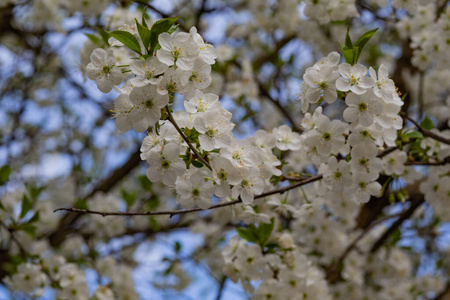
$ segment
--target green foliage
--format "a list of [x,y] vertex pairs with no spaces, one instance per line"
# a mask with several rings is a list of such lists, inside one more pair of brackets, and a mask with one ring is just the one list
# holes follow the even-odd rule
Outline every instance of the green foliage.
[[122,197],[125,201],[127,205],[127,208],[130,208],[134,203],[136,199],[136,194],[134,193],[130,193],[128,192],[124,189],[121,190],[121,195]]
[[[140,37],[147,52],[149,49],[149,48],[151,37],[151,31],[147,28],[149,27],[142,25],[136,18],[135,20],[138,31]],[[144,18],[143,19],[145,22]]]
[[148,179],[146,175],[140,175],[138,178],[139,181],[142,188],[147,191],[150,191],[151,189],[152,184],[149,179]]
[[138,41],[134,36],[134,35],[126,31],[125,31],[115,30],[117,31],[108,32],[110,36],[115,38],[129,48],[140,55],[141,55],[141,49],[140,45]]
[[420,124],[420,126],[428,130],[430,130],[434,128],[434,125],[432,121],[427,117],[425,117],[425,118]]
[[417,131],[414,131],[410,132],[404,135],[405,137],[409,139],[410,138],[423,138],[423,134],[421,132]]
[[172,27],[175,23],[177,21],[178,17],[174,18],[168,18],[156,21],[150,30],[151,31],[150,44],[149,54],[153,54],[153,52],[158,49],[156,48],[159,46],[158,37],[161,33],[167,32],[171,32],[175,31],[177,27],[176,26]]
[[204,166],[202,162],[196,160],[192,160],[191,162],[194,167],[198,168],[202,168]]
[[349,28],[348,26],[345,40],[345,44],[341,46],[341,47],[345,61],[350,64],[353,65],[357,63],[364,48],[368,42],[372,37],[378,29],[378,28],[368,31],[361,35],[354,44],[351,40],[349,32]]
[[6,165],[0,168],[0,186],[2,185],[8,180],[11,173],[11,169],[9,165]]
[[96,35],[87,33],[85,35],[94,43],[99,45],[103,43],[102,38]]
[[28,197],[28,196],[24,194],[22,200],[21,212],[19,217],[22,218],[29,212],[32,207],[32,203]]
[[85,210],[89,209],[87,203],[85,199],[77,199],[74,203],[73,207],[76,208],[83,209],[87,209]]
[[253,225],[251,225],[248,227],[244,227],[236,228],[236,230],[240,237],[248,241],[248,242],[255,243],[259,244],[263,249],[269,239],[274,227],[274,218],[271,218],[271,223],[263,223],[261,224],[257,227]]

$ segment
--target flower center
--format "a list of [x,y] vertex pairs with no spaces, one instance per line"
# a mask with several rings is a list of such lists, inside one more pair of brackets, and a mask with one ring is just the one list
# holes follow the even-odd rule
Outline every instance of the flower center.
[[103,73],[108,74],[106,75],[110,74],[112,67],[107,65],[106,64],[103,68]]
[[358,185],[362,190],[366,190],[365,189],[367,185],[366,182],[359,182]]
[[161,165],[164,169],[168,169],[170,166],[171,162],[166,160],[163,160],[161,164]]
[[357,84],[359,81],[360,80],[353,75],[351,75],[351,79],[350,77],[349,82],[352,86]]
[[328,88],[328,86],[327,82],[323,81],[324,82],[319,83],[319,85],[318,85],[320,89],[324,90]]
[[192,190],[192,194],[195,198],[196,197],[200,195],[200,190],[197,188],[193,188]]
[[358,106],[359,111],[362,112],[366,111],[368,106],[367,105],[366,103],[359,103]]
[[212,129],[208,129],[205,133],[208,137],[213,138],[215,134],[215,131]]
[[152,109],[154,106],[153,100],[152,98],[148,98],[144,103],[146,108],[148,109]]
[[324,140],[329,141],[331,138],[331,134],[327,132],[325,132],[322,137],[323,137]]
[[243,188],[247,187],[249,185],[248,180],[244,179],[243,181],[242,179],[241,185]]
[[217,174],[218,178],[221,180],[225,180],[227,179],[227,175],[225,171],[223,170],[225,169],[221,169]]

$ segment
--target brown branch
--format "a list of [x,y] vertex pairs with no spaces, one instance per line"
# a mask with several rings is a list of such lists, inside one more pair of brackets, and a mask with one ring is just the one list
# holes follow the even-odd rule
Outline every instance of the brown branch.
[[[60,211],[75,212],[85,214],[95,214],[103,216],[132,216],[155,215],[168,215],[171,217],[175,215],[214,209],[228,206],[240,203],[243,201],[239,198],[238,200],[222,203],[214,205],[207,209],[196,208],[190,209],[173,210],[165,211],[158,211],[136,212],[105,212],[97,211],[75,208],[59,208],[53,211],[55,212]],[[276,194],[282,194],[288,191],[309,183],[322,179],[322,175],[318,174],[296,183],[282,188],[272,190],[268,192],[259,195],[255,195],[254,200],[262,198]]]
[[435,133],[427,129],[423,128],[420,124],[403,112],[399,113],[405,118],[415,125],[418,129],[421,132],[425,135],[443,143],[450,145],[450,139]]
[[166,105],[166,109],[168,116],[169,120],[173,125],[177,131],[182,137],[189,147],[193,152],[197,159],[199,160],[207,167],[211,170],[213,170],[212,169],[208,161],[199,154],[197,150],[192,144],[186,136],[181,130],[180,128],[173,117],[169,107],[167,106]]
[[226,283],[228,277],[224,275],[221,280],[220,280],[217,294],[216,299],[216,300],[220,300],[222,297],[223,292],[225,287],[225,283]]
[[421,206],[424,202],[424,198],[423,195],[419,194],[416,198],[411,201],[411,205],[410,208],[405,211],[396,222],[393,223],[391,227],[387,229],[379,239],[375,242],[370,251],[370,253],[375,253],[384,243],[394,231],[402,225],[405,220],[409,219],[417,208]]
[[398,217],[402,215],[402,213],[396,213],[398,214],[389,215],[373,222],[360,233],[348,246],[341,255],[336,262],[331,265],[327,271],[327,278],[330,283],[334,283],[339,279],[340,275],[339,268],[343,263],[345,259],[351,252],[355,248],[357,244],[371,229],[387,220]]

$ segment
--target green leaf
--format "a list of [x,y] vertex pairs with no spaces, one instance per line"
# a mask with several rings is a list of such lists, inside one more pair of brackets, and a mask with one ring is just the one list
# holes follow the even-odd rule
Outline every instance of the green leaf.
[[148,16],[146,12],[148,7],[149,6],[145,6],[143,12],[141,21],[142,25],[148,29],[148,25],[146,21],[146,18],[148,18]]
[[92,34],[87,33],[85,34],[93,43],[97,44],[101,44],[101,38],[99,36]]
[[141,55],[141,50],[140,45],[138,41],[134,36],[134,35],[126,31],[122,31],[119,30],[115,31],[109,32],[110,35],[115,38],[129,48],[135,52]]
[[109,45],[109,41],[108,43],[110,37],[111,37],[109,33],[101,28],[100,27],[98,28],[97,29],[102,39],[105,44],[105,45]]
[[376,29],[375,29],[368,31],[359,37],[355,44],[355,49],[356,47],[360,48],[356,51],[356,57],[355,64],[359,59],[361,52],[362,54],[363,49],[368,42],[372,37],[378,29],[377,27]]
[[135,200],[135,194],[131,193],[128,193],[126,190],[122,189],[121,192],[122,197],[125,201],[127,205],[128,209],[129,208],[134,204]]
[[268,240],[269,239],[274,227],[274,218],[271,218],[271,223],[264,223],[259,226],[258,231],[258,242],[262,248],[264,247]]
[[29,212],[32,207],[32,204],[28,197],[24,193],[22,200],[22,205],[21,212],[19,217],[22,218]]
[[355,58],[356,56],[355,51],[354,49],[350,49],[347,47],[343,47],[345,48],[342,48],[343,55],[346,62],[352,65],[354,64]]
[[348,25],[347,30],[345,41],[345,46],[349,49],[353,49],[353,44],[351,40],[351,38],[349,34],[350,26],[349,27]]
[[40,214],[38,210],[30,219],[27,223],[29,223],[30,224],[38,221],[40,217]]
[[158,232],[160,230],[160,226],[158,222],[155,217],[150,217],[150,225],[151,229],[155,232]]
[[239,236],[249,242],[254,243],[258,242],[258,237],[256,234],[256,233],[251,227],[247,228],[241,227],[237,227],[236,230]]
[[141,187],[145,190],[149,191],[151,190],[151,186],[152,184],[149,179],[148,179],[146,175],[141,175],[138,177],[139,183],[140,181]]
[[74,208],[85,209],[85,210],[89,209],[87,205],[87,203],[85,199],[78,199],[74,202],[73,206]]
[[19,230],[23,230],[25,232],[29,235],[33,237],[35,234],[36,228],[37,227],[31,224],[26,223],[21,225],[20,224]]
[[405,136],[405,137],[410,138],[423,138],[423,134],[421,132],[417,131],[412,131],[414,132],[407,133]]
[[194,167],[199,168],[201,168],[205,165],[201,162],[196,160],[192,160],[191,162]]
[[8,180],[11,173],[11,169],[9,165],[5,165],[0,168],[0,186],[2,185]]
[[174,249],[177,254],[181,251],[181,247],[182,247],[181,243],[178,241],[176,241],[174,245]]
[[420,124],[420,126],[428,130],[430,130],[434,128],[434,125],[432,121],[427,117],[425,117],[425,118]]
[[33,201],[37,200],[37,199],[40,194],[44,189],[43,187],[28,186],[27,188],[30,196]]
[[175,23],[177,21],[178,17],[174,18],[168,18],[156,21],[153,25],[151,29],[150,49],[149,53],[152,54],[159,44],[158,42],[158,38],[161,33],[168,32]]
[[139,35],[141,39],[146,50],[147,52],[149,48],[151,35],[151,31],[146,27],[140,24],[136,18],[135,20]]

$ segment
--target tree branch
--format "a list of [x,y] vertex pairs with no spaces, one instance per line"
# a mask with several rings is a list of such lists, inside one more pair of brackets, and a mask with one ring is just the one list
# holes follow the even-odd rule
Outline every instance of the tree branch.
[[207,167],[211,170],[213,170],[212,169],[208,161],[207,161],[199,154],[197,150],[192,144],[182,131],[174,119],[169,107],[167,105],[166,107],[166,112],[167,110],[169,120],[173,125],[177,131],[182,137],[189,147],[193,152],[197,159],[199,160]]
[[411,201],[411,205],[410,208],[405,211],[396,222],[393,223],[391,227],[387,229],[379,239],[375,242],[370,251],[370,253],[375,253],[384,243],[393,232],[402,225],[404,221],[410,218],[416,209],[424,203],[424,196],[420,193],[416,198]]
[[327,279],[330,283],[334,283],[338,280],[340,275],[339,268],[342,264],[346,258],[356,246],[357,244],[371,229],[387,220],[401,216],[404,213],[396,213],[398,214],[389,215],[373,222],[360,233],[349,245],[344,251],[335,263],[330,266],[327,271]]
[[401,115],[406,119],[413,123],[418,129],[421,132],[425,135],[443,143],[450,145],[450,139],[442,136],[431,131],[422,127],[420,124],[410,117],[405,113],[404,112],[400,112]]
[[[95,214],[103,216],[132,216],[155,215],[168,215],[171,217],[175,215],[214,209],[228,206],[240,203],[243,201],[239,196],[239,199],[232,201],[218,204],[212,206],[207,209],[195,208],[191,209],[187,209],[164,211],[159,211],[137,212],[105,212],[97,211],[75,208],[59,208],[53,211],[55,212],[60,211],[75,212],[85,214]],[[310,177],[291,185],[281,188],[272,190],[254,197],[255,200],[276,194],[282,194],[288,191],[312,182],[322,179],[322,175],[319,174],[314,176]]]

